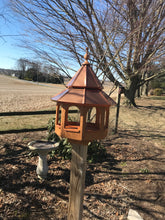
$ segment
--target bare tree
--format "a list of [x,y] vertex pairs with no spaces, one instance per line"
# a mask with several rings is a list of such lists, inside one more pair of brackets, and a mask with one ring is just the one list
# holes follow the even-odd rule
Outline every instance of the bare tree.
[[[25,0],[10,0],[12,7],[17,13],[25,18],[32,25],[31,29],[33,34],[33,43],[35,40],[34,34],[37,40],[38,46],[30,45],[33,50],[35,47],[35,52],[46,57],[51,62],[59,66],[59,60],[63,65],[68,59],[71,64],[76,59],[80,65],[82,61],[82,54],[84,54],[84,49],[87,45],[90,50],[90,59],[98,75],[104,76],[118,86],[124,85],[124,93],[130,103],[136,106],[134,98],[137,89],[145,83],[157,76],[164,73],[164,70],[153,74],[147,78],[146,70],[150,72],[150,64],[157,61],[165,55],[165,4],[164,0],[103,0],[98,1],[88,0],[37,0],[33,1]],[[62,66],[61,71],[68,73]],[[54,59],[58,53],[58,60]]]
[[1,2],[0,15],[0,20],[1,24],[0,29],[0,44],[2,44],[6,43],[8,38],[13,37],[15,37],[18,36],[16,37],[20,36],[16,34],[6,33],[6,30],[2,27],[10,23],[11,22],[10,19],[9,15],[11,11],[9,9],[9,2],[7,1],[3,1]]
[[24,78],[25,73],[27,69],[29,61],[25,58],[21,58],[17,60],[17,67],[20,72],[20,74],[19,78]]
[[[0,21],[3,22],[1,21],[6,21],[5,14],[4,10],[3,9],[2,7],[0,10]],[[1,39],[4,43],[5,41],[4,37],[7,36],[2,33],[2,28],[0,28],[0,41]]]

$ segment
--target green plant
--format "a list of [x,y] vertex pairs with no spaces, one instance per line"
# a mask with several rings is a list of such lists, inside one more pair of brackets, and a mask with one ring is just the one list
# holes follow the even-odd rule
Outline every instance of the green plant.
[[55,118],[51,118],[48,122],[48,138],[47,136],[48,141],[54,141],[59,142],[60,140],[59,136],[55,133]]
[[126,161],[124,161],[120,163],[120,166],[125,167],[123,166],[127,166],[127,165]]
[[153,92],[155,96],[161,96],[163,92],[163,89],[159,88],[156,88],[156,90],[155,88]]
[[105,147],[102,145],[100,141],[91,141],[93,142],[89,142],[88,147],[88,154],[87,159],[89,163],[96,162],[100,162],[104,160],[106,158],[107,154]]
[[60,139],[59,144],[59,145],[58,149],[52,151],[50,155],[52,157],[54,157],[56,155],[58,157],[60,157],[65,160],[70,160],[71,158],[71,152],[72,148],[70,143],[69,143],[67,139]]
[[144,173],[149,173],[149,172],[148,168],[143,168],[139,170],[141,171],[139,172]]

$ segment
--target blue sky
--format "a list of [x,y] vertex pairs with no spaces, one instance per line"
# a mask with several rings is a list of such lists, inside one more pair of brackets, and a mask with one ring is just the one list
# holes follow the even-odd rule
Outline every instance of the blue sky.
[[16,63],[19,58],[27,58],[29,54],[29,51],[18,46],[19,42],[21,38],[21,34],[23,31],[22,23],[17,21],[16,19],[13,19],[13,17],[8,6],[8,0],[0,0],[0,14],[3,14],[4,18],[0,15],[0,68],[13,69],[17,68]]
[[[28,34],[30,34],[24,31],[29,29],[29,25],[24,19],[24,23],[22,19],[23,18],[16,18],[15,14],[10,10],[9,4],[9,0],[0,0],[0,15],[4,15],[0,17],[0,68],[9,69],[17,69],[17,63],[18,59],[22,58],[26,58],[31,60],[35,60],[36,58],[36,54],[35,54],[30,50],[19,46],[17,45],[21,45],[21,40],[25,40],[27,38],[23,35]],[[40,45],[43,46],[45,45]],[[71,73],[72,75],[72,70]]]

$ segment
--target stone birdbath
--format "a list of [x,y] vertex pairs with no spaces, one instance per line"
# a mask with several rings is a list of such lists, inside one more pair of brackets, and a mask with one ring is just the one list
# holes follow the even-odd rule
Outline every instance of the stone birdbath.
[[44,141],[33,141],[29,143],[28,144],[28,148],[33,152],[34,152],[38,153],[39,157],[38,163],[37,165],[36,172],[38,176],[38,178],[42,179],[46,179],[48,171],[47,154],[53,150],[57,149],[59,145],[59,143],[55,143]]

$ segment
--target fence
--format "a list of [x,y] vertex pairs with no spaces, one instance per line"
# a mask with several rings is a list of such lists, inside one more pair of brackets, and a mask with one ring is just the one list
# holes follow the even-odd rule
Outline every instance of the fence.
[[[55,110],[51,111],[45,110],[47,111],[39,111],[23,112],[0,112],[0,117],[9,116],[16,116],[31,115],[38,115],[53,114],[55,115],[56,111]],[[39,128],[25,129],[27,128],[23,129],[18,129],[20,130],[16,129],[18,130],[12,129],[10,130],[0,131],[0,134],[4,134],[17,133],[25,132],[36,131],[42,131],[47,130],[47,126],[45,127]],[[77,113],[77,110],[70,110],[69,113]]]

